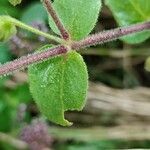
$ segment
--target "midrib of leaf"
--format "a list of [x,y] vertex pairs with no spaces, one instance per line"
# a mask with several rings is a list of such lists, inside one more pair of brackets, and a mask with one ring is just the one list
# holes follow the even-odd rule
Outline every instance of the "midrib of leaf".
[[132,6],[135,10],[135,11],[139,12],[137,13],[141,15],[139,16],[143,16],[141,17],[146,21],[147,20],[147,16],[138,8],[136,4],[134,4],[132,0],[129,0],[129,2],[130,2]]
[[62,114],[64,114],[64,110],[63,112],[64,108],[63,95],[63,90],[64,90],[63,86],[64,80],[64,75],[66,63],[65,64],[66,60],[67,54],[63,56],[62,55],[62,59],[60,67],[62,67],[60,69],[62,70],[61,75],[62,73],[60,83],[60,99],[62,103]]

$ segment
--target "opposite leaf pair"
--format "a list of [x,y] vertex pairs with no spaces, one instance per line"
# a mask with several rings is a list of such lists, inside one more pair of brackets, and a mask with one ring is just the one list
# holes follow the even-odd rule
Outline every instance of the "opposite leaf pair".
[[[17,26],[37,34],[48,38],[54,40],[62,45],[54,46],[46,46],[40,49],[43,52],[36,53],[19,59],[4,65],[0,69],[0,74],[2,75],[8,72],[14,71],[20,68],[30,65],[29,70],[30,89],[33,96],[41,112],[48,118],[52,121],[61,125],[71,125],[71,123],[64,119],[64,112],[70,110],[81,110],[85,103],[86,95],[88,84],[88,76],[86,66],[82,58],[79,53],[72,51],[85,47],[110,41],[132,33],[139,32],[130,36],[125,37],[124,41],[131,43],[138,43],[143,41],[149,37],[149,33],[150,26],[149,17],[140,19],[139,18],[134,20],[134,16],[130,17],[130,11],[124,10],[128,7],[122,7],[122,4],[120,0],[105,0],[106,4],[110,7],[114,14],[117,20],[120,25],[124,25],[120,20],[125,20],[126,24],[127,25],[140,22],[147,21],[147,22],[131,26],[116,29],[103,32],[86,37],[91,31],[96,23],[101,6],[101,0],[55,0],[52,8],[49,0],[43,0],[48,11],[51,16],[49,16],[49,22],[50,26],[55,33],[61,35],[63,39],[42,32],[28,26],[12,18],[8,17],[7,19],[10,19],[9,25],[12,25],[12,23]],[[140,17],[138,4],[140,4],[141,0],[136,0],[136,5],[133,10],[134,14],[138,12]],[[7,35],[9,35],[6,39],[14,33],[13,30],[9,30],[8,31],[6,27],[5,30],[1,30]],[[129,6],[133,4],[128,0],[125,3]],[[65,39],[65,37],[63,33],[67,33],[68,38]],[[13,0],[14,4],[16,4],[20,1]],[[52,56],[58,56],[48,60],[46,60]],[[6,30],[7,31],[11,34],[7,34]],[[44,61],[43,62],[39,64],[40,61]],[[56,12],[52,9],[56,9]],[[60,56],[59,54],[65,54]],[[32,64],[37,62],[38,64]],[[147,1],[149,6],[150,3]],[[119,17],[123,15],[124,17]],[[126,19],[131,21],[126,21]],[[6,36],[0,37],[2,38]]]
[[[30,84],[30,89],[33,96],[41,112],[50,120],[60,125],[67,126],[71,125],[71,123],[64,119],[64,112],[70,110],[80,110],[84,107],[87,93],[88,83],[88,75],[86,66],[83,59],[81,55],[71,49],[67,54],[50,59],[42,63],[38,64],[31,65],[28,72]],[[60,18],[59,18],[69,33],[71,40],[79,40],[87,36],[95,26],[99,13],[101,6],[101,0],[88,0],[84,1],[78,0],[55,0],[53,5]],[[58,29],[51,16],[49,16],[49,23],[51,27],[55,33],[60,34]],[[45,46],[42,50],[49,48]]]

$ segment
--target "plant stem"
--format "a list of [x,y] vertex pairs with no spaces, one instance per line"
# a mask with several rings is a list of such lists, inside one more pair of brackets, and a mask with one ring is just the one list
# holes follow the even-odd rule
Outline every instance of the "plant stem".
[[[99,34],[92,35],[80,41],[74,42],[70,45],[67,45],[66,47],[62,45],[58,45],[60,46],[48,50],[43,52],[37,53],[23,57],[22,57],[19,59],[5,64],[1,66],[0,67],[0,75],[4,75],[12,72],[26,67],[34,63],[39,63],[43,61],[48,59],[48,58],[62,54],[67,53],[69,46],[70,47],[75,50],[77,50],[94,45],[104,43],[109,41],[114,40],[123,36],[138,32],[150,29],[150,22],[146,22],[144,23],[140,23],[135,25],[127,26],[129,27],[118,28],[113,30],[109,30],[104,32],[97,33]],[[67,46],[68,48],[66,48]]]
[[14,18],[10,17],[8,17],[9,21],[13,23],[14,25],[26,30],[30,31],[31,32],[44,37],[51,40],[55,40],[54,41],[59,43],[62,44],[65,42],[60,38],[49,34],[41,31],[30,26],[25,24]]
[[11,62],[9,62],[1,66],[0,67],[0,75],[4,75],[9,74],[20,69],[23,69],[30,65],[34,63],[39,63],[46,60],[51,57],[54,56],[61,54],[63,54],[67,52],[67,48],[66,48],[63,46],[57,46],[57,47],[49,49],[46,51],[41,52],[32,54],[27,56],[22,57]]
[[115,40],[119,38],[133,33],[140,32],[144,30],[149,30],[150,28],[150,21],[148,22],[140,23],[126,27],[117,28],[112,30],[104,31],[97,34],[91,35],[88,37],[80,41],[74,42],[72,45],[72,49],[79,49],[87,47],[94,45],[105,43],[110,41]]
[[44,5],[46,8],[48,12],[52,18],[60,32],[64,40],[69,40],[69,34],[67,30],[65,28],[60,19],[52,5],[52,4],[51,0],[43,0]]

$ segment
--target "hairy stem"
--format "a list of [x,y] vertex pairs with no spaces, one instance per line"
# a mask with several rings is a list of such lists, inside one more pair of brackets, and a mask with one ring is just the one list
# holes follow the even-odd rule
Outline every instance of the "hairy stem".
[[119,38],[124,36],[127,35],[134,33],[143,31],[144,30],[149,30],[150,28],[150,22],[146,22],[144,23],[140,23],[126,27],[118,28],[111,30],[101,32],[97,34],[92,35],[80,41],[74,42],[72,45],[72,49],[79,49],[87,47],[94,45],[105,43]]
[[10,17],[8,17],[9,21],[13,23],[14,25],[26,30],[27,30],[31,32],[44,37],[48,39],[53,40],[58,43],[63,44],[64,43],[62,39],[58,37],[51,35],[47,33],[45,33],[28,25],[25,24],[14,18]]
[[139,49],[140,48],[136,49],[138,48],[134,49],[125,49],[122,51],[123,50],[112,49],[108,50],[110,49],[100,48],[90,48],[87,50],[85,49],[81,51],[81,54],[84,55],[102,56],[104,56],[108,57],[121,59],[125,57],[140,56],[144,57],[142,58],[149,56],[150,56],[150,52],[149,48]]
[[67,48],[66,48],[63,46],[57,46],[57,47],[49,49],[47,51],[36,53],[26,56],[22,57],[11,62],[5,64],[1,66],[0,67],[0,75],[5,75],[11,73],[20,69],[26,68],[28,66],[34,63],[39,63],[46,60],[51,57],[54,56],[61,54],[63,54],[67,52]]
[[[97,33],[99,34],[92,35],[88,37],[83,40],[77,42],[73,42],[71,46],[69,45],[68,44],[68,48],[70,47],[75,50],[78,50],[82,48],[89,47],[89,46],[103,43],[119,38],[123,36],[138,32],[150,29],[150,22],[146,22],[144,23],[140,23],[135,25],[127,26],[129,27],[118,28],[113,30],[109,30],[104,32]],[[3,75],[8,74],[12,72],[26,67],[34,63],[38,63],[48,59],[48,58],[62,54],[67,53],[68,49],[64,46],[59,45],[59,46],[40,53],[35,53],[31,55],[26,56],[8,63],[1,66],[0,67],[0,75]]]
[[59,18],[59,17],[56,12],[52,5],[52,4],[51,0],[43,0],[44,5],[46,8],[48,12],[53,19],[53,20],[58,28],[64,40],[68,40],[69,39],[69,35],[68,31],[67,31]]

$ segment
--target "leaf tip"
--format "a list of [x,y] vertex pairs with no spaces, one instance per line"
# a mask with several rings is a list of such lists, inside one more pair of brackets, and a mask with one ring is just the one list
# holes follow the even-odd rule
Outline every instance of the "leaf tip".
[[69,120],[65,120],[64,118],[64,123],[59,125],[67,126],[68,126],[68,127],[73,125],[73,123],[68,121]]

